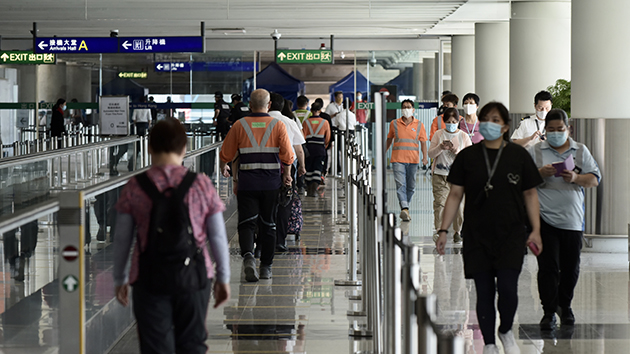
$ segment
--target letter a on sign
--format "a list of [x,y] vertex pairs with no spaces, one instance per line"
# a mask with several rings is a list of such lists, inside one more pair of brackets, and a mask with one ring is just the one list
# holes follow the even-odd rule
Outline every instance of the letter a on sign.
[[83,40],[80,45],[79,48],[79,52],[82,49],[86,49],[84,50],[89,51],[87,46],[84,40]]

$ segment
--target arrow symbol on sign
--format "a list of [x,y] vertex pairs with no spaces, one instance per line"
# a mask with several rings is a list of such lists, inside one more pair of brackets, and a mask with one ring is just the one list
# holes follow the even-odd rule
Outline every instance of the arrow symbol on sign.
[[159,70],[162,70],[163,67],[162,64],[159,64],[155,67]]
[[78,281],[72,276],[68,276],[63,282],[68,292],[72,292],[75,290],[78,283]]
[[122,45],[125,50],[128,50],[129,46],[131,46],[131,44],[127,41],[125,41]]
[[41,50],[45,50],[45,46],[46,47],[49,45],[45,44],[43,41],[39,43],[38,46],[40,49]]
[[278,58],[282,61],[284,60],[286,56],[285,54],[281,52],[282,53],[278,54]]
[[24,125],[28,122],[27,121],[26,118],[21,118],[20,121],[21,124]]
[[5,52],[0,58],[2,58],[5,63],[6,61],[9,57]]

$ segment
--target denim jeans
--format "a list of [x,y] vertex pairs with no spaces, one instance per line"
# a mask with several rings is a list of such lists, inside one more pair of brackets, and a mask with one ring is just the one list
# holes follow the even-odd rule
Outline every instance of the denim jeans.
[[397,188],[397,194],[401,208],[408,208],[412,197],[415,191],[416,174],[418,169],[418,164],[408,163],[397,163],[392,163],[392,167]]

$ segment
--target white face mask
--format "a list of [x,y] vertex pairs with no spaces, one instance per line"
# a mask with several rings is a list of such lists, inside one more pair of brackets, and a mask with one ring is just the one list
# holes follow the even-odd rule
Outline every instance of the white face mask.
[[545,120],[545,118],[548,112],[546,111],[536,111],[536,116],[541,120]]
[[467,115],[471,115],[475,113],[476,113],[477,109],[477,105],[473,104],[464,104],[464,108],[466,116]]
[[357,95],[357,100],[362,100],[362,96],[361,95]]
[[403,111],[402,112],[403,116],[408,118],[413,117],[414,111],[414,109],[412,108],[405,108],[401,110]]

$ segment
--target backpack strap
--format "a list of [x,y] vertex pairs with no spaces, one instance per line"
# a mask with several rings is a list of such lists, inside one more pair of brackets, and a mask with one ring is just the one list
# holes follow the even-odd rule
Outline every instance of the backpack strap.
[[147,172],[142,173],[138,175],[137,174],[136,179],[138,183],[141,188],[150,199],[153,200],[157,199],[161,194],[155,185],[148,176]]
[[183,202],[184,199],[189,190],[196,179],[197,178],[197,174],[193,172],[190,171],[189,170],[180,183],[175,191],[175,195],[177,195],[178,199]]

